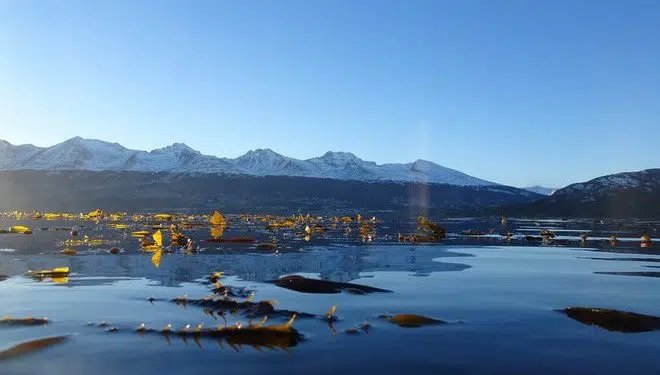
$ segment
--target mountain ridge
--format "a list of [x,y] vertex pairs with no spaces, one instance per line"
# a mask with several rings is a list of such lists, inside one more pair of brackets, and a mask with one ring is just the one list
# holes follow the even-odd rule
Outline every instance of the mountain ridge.
[[227,173],[260,176],[284,176],[326,178],[344,180],[369,181],[415,182],[447,184],[461,186],[498,186],[499,184],[474,177],[453,169],[425,160],[420,159],[409,163],[388,163],[380,164],[362,159],[350,152],[329,151],[320,156],[307,159],[297,159],[282,155],[270,149],[261,149],[251,150],[236,158],[230,158],[205,155],[182,142],[149,151],[128,149],[120,144],[94,139],[75,137],[49,147],[39,147],[32,145],[15,145],[0,139],[0,170],[45,170],[132,171],[207,174]]
[[508,215],[533,215],[579,217],[629,217],[660,218],[660,168],[656,168],[630,172],[624,172],[597,177],[588,181],[575,183],[558,190],[551,195],[532,203],[502,208],[501,212]]

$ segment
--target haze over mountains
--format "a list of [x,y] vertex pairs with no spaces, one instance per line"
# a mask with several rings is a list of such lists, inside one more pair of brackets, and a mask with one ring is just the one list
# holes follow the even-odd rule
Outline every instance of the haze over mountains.
[[411,163],[378,164],[374,162],[362,160],[350,152],[328,152],[321,156],[304,160],[300,160],[284,156],[269,149],[260,149],[254,150],[234,159],[204,155],[182,143],[178,143],[148,152],[128,149],[119,144],[76,137],[50,147],[43,148],[30,145],[13,145],[8,142],[0,140],[0,170],[51,170],[131,171],[185,173],[209,173],[240,174],[258,176],[286,176],[309,177],[364,181],[387,181],[441,183],[462,186],[485,186],[498,185],[425,160],[417,160]]

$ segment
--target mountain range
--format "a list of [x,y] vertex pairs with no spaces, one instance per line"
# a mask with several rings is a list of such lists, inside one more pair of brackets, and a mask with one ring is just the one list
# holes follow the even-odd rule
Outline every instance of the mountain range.
[[328,152],[321,156],[304,160],[287,157],[268,149],[256,149],[234,159],[204,155],[180,142],[148,152],[128,149],[118,144],[76,137],[50,147],[38,147],[31,145],[16,145],[0,140],[0,209],[20,209],[30,207],[37,209],[93,208],[98,207],[121,209],[195,208],[206,209],[217,207],[236,211],[249,210],[289,212],[301,208],[309,210],[335,210],[359,208],[412,216],[422,213],[479,215],[483,214],[537,216],[603,217],[660,217],[660,168],[614,174],[575,184],[557,190],[542,187],[516,188],[484,180],[423,160],[407,163],[379,164],[361,159],[349,152]]
[[31,145],[13,145],[6,141],[0,140],[0,170],[46,170],[50,171],[67,170],[160,172],[195,174],[236,174],[256,176],[287,176],[325,178],[345,180],[439,183],[461,186],[488,186],[499,185],[425,160],[419,160],[409,163],[399,163],[379,164],[361,159],[349,152],[327,152],[321,156],[304,160],[295,159],[277,153],[269,149],[256,149],[234,159],[204,155],[182,143],[178,143],[148,152],[128,149],[120,144],[76,137],[50,147],[39,147]]

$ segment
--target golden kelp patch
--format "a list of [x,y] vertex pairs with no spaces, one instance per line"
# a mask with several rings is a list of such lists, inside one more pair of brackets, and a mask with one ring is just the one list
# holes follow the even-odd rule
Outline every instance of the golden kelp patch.
[[170,221],[173,219],[173,215],[169,214],[165,214],[161,213],[162,214],[157,214],[153,215],[153,219],[159,221]]
[[99,210],[101,209],[97,209],[93,211],[92,211],[85,215],[82,215],[82,218],[86,220],[90,220],[97,221],[101,219],[103,215],[103,211]]
[[36,271],[28,270],[26,274],[29,277],[42,279],[43,278],[59,278],[68,277],[70,272],[69,267],[60,267],[47,270],[42,270]]
[[76,217],[73,214],[69,213],[45,213],[42,217],[46,220],[72,220]]
[[163,236],[161,230],[157,230],[152,236],[153,242],[145,241],[147,239],[141,239],[142,248],[144,251],[151,252],[155,251],[162,250],[163,244]]
[[9,228],[9,232],[11,233],[28,234],[32,234],[33,232],[29,227],[20,225],[16,225]]
[[211,225],[220,226],[226,226],[226,220],[223,215],[218,212],[219,211],[215,211],[214,213],[209,220],[209,221]]

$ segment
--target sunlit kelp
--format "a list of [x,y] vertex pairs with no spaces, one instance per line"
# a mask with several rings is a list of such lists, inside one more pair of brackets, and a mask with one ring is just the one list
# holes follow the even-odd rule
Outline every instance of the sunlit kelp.
[[398,233],[398,241],[403,242],[423,243],[436,242],[445,239],[446,235],[445,228],[432,222],[429,218],[423,216],[417,217],[417,227],[415,233],[408,234]]
[[99,209],[95,209],[97,210],[92,211],[85,215],[81,215],[83,219],[88,220],[97,221],[101,219],[103,215],[103,211]]
[[660,330],[660,317],[653,316],[624,311],[609,309],[582,307],[570,307],[559,311],[573,319],[587,325],[597,326],[606,330],[627,333],[636,333]]
[[51,278],[63,278],[68,277],[70,272],[69,267],[59,267],[48,270],[40,270],[36,271],[28,270],[25,276],[31,277],[36,279]]
[[42,350],[65,341],[70,337],[68,336],[58,336],[54,337],[50,337],[42,338],[21,343],[13,346],[7,349],[0,352],[0,360],[5,360],[14,358],[29,354],[36,351]]
[[16,225],[9,228],[9,233],[27,234],[31,234],[34,232],[29,227],[20,225]]
[[145,239],[140,239],[141,246],[143,251],[152,252],[159,251],[157,250],[162,250],[163,244],[163,236],[161,230],[157,230],[152,236],[152,241],[148,241]]
[[148,236],[152,233],[149,231],[143,230],[141,231],[137,231],[131,232],[131,236],[134,237],[143,238]]
[[171,221],[173,218],[173,216],[174,215],[161,213],[162,214],[157,214],[153,215],[153,219],[159,221]]
[[42,217],[46,220],[71,220],[76,219],[74,215],[70,213],[45,213]]

